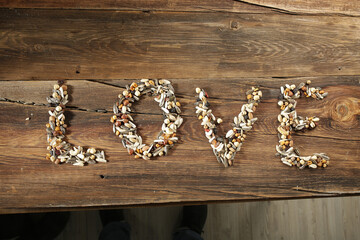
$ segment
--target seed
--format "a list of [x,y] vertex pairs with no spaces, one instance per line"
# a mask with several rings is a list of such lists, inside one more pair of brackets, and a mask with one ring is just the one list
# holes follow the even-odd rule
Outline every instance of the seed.
[[58,112],[60,112],[62,109],[62,107],[60,106],[58,106],[54,109]]
[[96,153],[96,149],[94,148],[90,148],[89,151],[91,154],[95,154]]
[[126,113],[127,109],[126,106],[123,106],[121,110],[122,113]]
[[255,97],[254,95],[254,100],[256,101],[260,99],[260,96],[256,95]]
[[309,167],[312,168],[317,168],[317,165],[315,164],[310,164]]
[[57,90],[61,87],[57,84],[54,85],[54,90]]

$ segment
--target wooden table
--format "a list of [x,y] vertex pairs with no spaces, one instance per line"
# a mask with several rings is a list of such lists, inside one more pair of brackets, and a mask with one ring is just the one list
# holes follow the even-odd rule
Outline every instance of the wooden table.
[[[301,198],[352,195],[360,195],[360,109],[360,6],[358,1],[320,0],[313,1],[253,0],[240,2],[227,0],[185,1],[91,1],[49,0],[29,1],[16,0],[0,2],[0,213],[9,213],[107,207],[189,203]],[[109,120],[113,103],[126,84],[140,78],[166,78],[172,81],[182,106],[184,122],[178,133],[181,141],[167,156],[151,161],[135,159],[127,154],[119,139],[114,136]],[[283,165],[275,155],[279,87],[286,83],[299,83],[310,79],[317,86],[324,88],[330,94],[322,101],[303,99],[298,101],[297,112],[304,116],[317,115],[321,120],[317,129],[295,135],[295,144],[303,154],[326,152],[331,158],[331,165],[325,169],[310,169],[300,170]],[[205,87],[211,97],[213,112],[224,119],[223,131],[229,128],[229,123],[245,101],[245,91],[254,85],[260,85],[264,98],[256,113],[259,120],[248,136],[241,152],[236,155],[235,166],[227,169],[217,162],[194,113],[194,87]],[[67,164],[55,165],[45,159],[47,145],[45,127],[48,117],[47,97],[54,83],[60,79],[67,80],[71,100],[66,114],[70,124],[68,140],[75,145],[94,146],[105,150],[109,163],[78,167]],[[151,98],[146,97],[135,106],[135,120],[145,141],[149,144],[156,136],[162,121],[161,110]]]

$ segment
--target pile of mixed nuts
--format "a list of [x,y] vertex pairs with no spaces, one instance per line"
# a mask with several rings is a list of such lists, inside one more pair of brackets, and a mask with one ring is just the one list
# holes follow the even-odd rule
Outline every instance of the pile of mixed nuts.
[[[148,160],[152,157],[162,156],[167,154],[170,149],[175,145],[173,144],[179,140],[176,134],[177,129],[181,126],[183,120],[179,114],[181,113],[180,104],[176,99],[173,87],[170,81],[164,79],[158,80],[141,79],[139,83],[134,82],[130,85],[126,85],[126,90],[119,94],[117,102],[114,104],[113,109],[114,114],[110,120],[113,124],[113,131],[122,141],[123,146],[125,147],[130,155],[135,155],[135,158],[141,158]],[[137,134],[137,128],[131,115],[131,107],[134,102],[139,101],[141,96],[147,94],[151,96],[155,96],[154,100],[159,103],[159,106],[163,112],[164,121],[162,125],[162,128],[157,137],[150,146],[143,144],[142,137]]]
[[81,146],[73,147],[72,144],[68,143],[65,139],[66,130],[67,126],[65,120],[64,110],[68,100],[67,86],[61,81],[59,81],[58,84],[55,84],[53,90],[52,95],[47,98],[48,103],[55,109],[49,111],[49,122],[46,124],[47,138],[49,145],[47,148],[49,152],[46,156],[46,160],[50,160],[56,164],[63,163],[70,163],[74,165],[83,166],[87,164],[93,164],[99,162],[108,162],[105,158],[104,151],[99,151],[94,148],[90,148],[85,151]]
[[296,88],[296,85],[289,85],[281,86],[281,93],[279,98],[278,105],[280,106],[281,112],[278,116],[278,120],[281,124],[278,128],[279,143],[276,147],[277,155],[281,156],[281,162],[289,166],[297,166],[300,170],[306,167],[313,168],[322,167],[324,168],[328,166],[330,158],[324,153],[315,153],[310,156],[300,156],[298,149],[294,148],[294,144],[291,135],[292,131],[298,131],[308,129],[312,129],[316,127],[316,122],[318,122],[320,118],[314,117],[304,118],[297,115],[296,108],[296,99],[302,96],[309,97],[316,99],[322,99],[328,95],[328,93],[319,88],[310,87],[311,81],[309,80],[305,83],[300,83]]
[[196,97],[196,112],[198,119],[202,121],[201,125],[203,125],[205,131],[205,135],[207,138],[219,163],[221,163],[226,167],[233,165],[233,160],[237,152],[240,151],[242,144],[246,137],[246,132],[252,129],[252,126],[257,119],[253,115],[262,96],[262,92],[256,87],[252,87],[252,89],[246,92],[248,103],[243,105],[239,114],[234,117],[234,123],[232,123],[232,129],[227,132],[225,137],[217,135],[217,125],[222,124],[222,119],[214,116],[211,109],[209,109],[210,104],[207,99],[209,98],[208,94],[203,90],[205,89],[196,88],[196,92],[198,95]]

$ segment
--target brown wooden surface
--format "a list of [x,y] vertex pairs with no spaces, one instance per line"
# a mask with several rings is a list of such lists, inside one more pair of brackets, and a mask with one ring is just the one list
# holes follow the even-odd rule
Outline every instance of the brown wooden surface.
[[349,75],[360,74],[360,19],[353,17],[304,16],[280,14],[272,14],[190,13],[161,12],[157,13],[72,10],[14,10],[0,9],[0,30],[2,34],[0,45],[0,80],[55,79],[118,79],[141,78],[193,78],[264,77],[339,75]]
[[98,9],[121,10],[157,11],[174,11],[197,12],[229,12],[252,13],[260,13],[269,12],[272,10],[265,7],[254,6],[245,2],[241,2],[230,0],[224,0],[220,1],[216,0],[204,0],[200,1],[194,0],[141,0],[134,1],[130,0],[116,0],[118,1],[108,0],[95,1],[87,0],[79,0],[75,1],[69,0],[61,0],[57,1],[41,0],[31,1],[23,0],[12,0],[8,1],[0,1],[0,7],[15,8],[49,8],[72,9]]
[[215,11],[246,13],[261,13],[273,11],[287,13],[332,14],[360,16],[360,3],[356,0],[315,0],[311,1],[303,0],[237,0],[203,0],[199,1],[193,0],[139,0],[135,1],[127,0],[120,0],[116,1],[110,0],[93,1],[89,0],[61,0],[57,1],[41,0],[4,0],[0,2],[0,7],[17,8],[49,8],[72,9],[96,9],[131,10],[154,11],[179,11],[206,12]]
[[247,1],[240,1],[246,3],[254,4],[258,6],[274,8],[275,9],[285,11],[291,13],[300,13],[323,14],[351,15],[360,16],[360,2],[357,0],[351,0],[347,1],[339,0],[314,0],[310,1],[306,0],[245,0]]
[[[358,17],[311,15],[304,14],[294,15],[270,12],[261,7],[251,6],[260,11],[249,13],[225,13],[221,11],[179,12],[154,5],[156,12],[106,10],[44,9],[0,9],[0,212],[20,212],[58,209],[180,203],[253,200],[351,195],[360,195],[359,143],[360,139],[359,115],[360,93],[360,38]],[[129,157],[119,141],[111,131],[110,111],[118,93],[135,78],[170,78],[182,104],[184,123],[179,132],[180,142],[168,155],[150,162]],[[275,155],[276,133],[278,108],[276,104],[280,85],[287,83],[298,83],[312,79],[314,86],[321,86],[330,93],[324,101],[301,99],[298,105],[298,113],[304,116],[316,115],[321,118],[320,125],[314,130],[295,136],[295,144],[303,154],[326,152],[331,158],[330,168],[304,171],[284,166]],[[244,91],[256,84],[263,89],[264,99],[255,115],[259,117],[254,130],[249,133],[241,152],[237,154],[234,167],[226,169],[216,161],[198,120],[194,116],[194,89],[198,86],[208,89],[215,114],[224,119],[222,131],[229,129],[229,123],[245,101]],[[45,124],[48,117],[46,99],[56,79],[68,79],[71,100],[67,113],[70,126],[68,138],[71,143],[83,146],[94,146],[105,150],[110,163],[83,167],[68,165],[55,165],[44,159],[46,148]],[[145,98],[135,106],[135,119],[146,142],[150,143],[156,135],[162,122],[161,112],[152,98]],[[219,7],[218,2],[210,1]]]

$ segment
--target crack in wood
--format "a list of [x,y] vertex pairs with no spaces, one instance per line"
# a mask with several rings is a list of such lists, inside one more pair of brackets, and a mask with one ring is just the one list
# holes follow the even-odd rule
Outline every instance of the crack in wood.
[[241,0],[233,0],[236,2],[240,2],[250,5],[259,7],[268,9],[275,12],[280,13],[292,15],[299,15],[299,13],[290,11],[285,9],[278,8],[264,5],[253,3],[247,1]]
[[[6,98],[4,98],[0,97],[0,102],[4,102],[17,104],[33,106],[50,107],[50,105],[41,103],[27,102],[19,100],[13,100]],[[105,109],[87,109],[81,108],[74,106],[66,106],[66,109],[70,109],[75,111],[90,112],[103,113],[107,114],[111,113],[112,115],[112,111],[109,111]],[[153,113],[146,113],[134,111],[133,114],[143,115],[156,116],[162,115],[163,114]],[[189,117],[194,117],[192,116],[182,114],[182,116]]]
[[[259,7],[263,8],[268,9],[274,12],[279,13],[291,15],[314,16],[328,16],[347,17],[360,17],[357,15],[346,13],[313,13],[297,11],[292,11],[282,8],[274,7],[260,4],[246,1],[244,0],[234,0],[235,2],[239,2],[253,6]],[[258,13],[261,14],[267,14],[268,16],[268,13]]]

